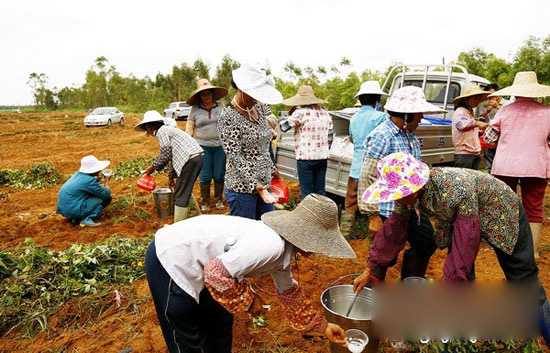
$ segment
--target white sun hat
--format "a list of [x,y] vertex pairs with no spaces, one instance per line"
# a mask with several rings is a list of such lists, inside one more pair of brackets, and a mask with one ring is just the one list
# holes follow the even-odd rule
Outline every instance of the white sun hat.
[[99,161],[95,156],[91,155],[90,156],[86,156],[81,159],[81,166],[79,170],[79,172],[86,174],[92,174],[100,171],[104,169],[108,166],[110,165],[110,161]]
[[282,94],[275,88],[275,82],[272,76],[267,74],[265,70],[258,65],[249,63],[246,63],[232,71],[232,77],[234,82],[238,89],[242,91],[257,101],[266,104],[278,104],[282,102],[283,98]]
[[382,97],[386,97],[390,96],[382,90],[378,81],[372,80],[371,81],[367,81],[361,84],[360,90],[358,92],[355,96],[356,100],[360,95],[381,95]]
[[384,108],[388,111],[399,113],[414,113],[433,114],[446,113],[446,111],[428,102],[425,97],[423,90],[419,87],[413,86],[405,86],[395,91],[387,101]]
[[160,121],[158,122],[165,122],[164,118],[161,114],[154,110],[150,110],[145,113],[141,122],[137,124],[134,128],[134,130],[139,131],[145,131],[143,125],[147,123]]

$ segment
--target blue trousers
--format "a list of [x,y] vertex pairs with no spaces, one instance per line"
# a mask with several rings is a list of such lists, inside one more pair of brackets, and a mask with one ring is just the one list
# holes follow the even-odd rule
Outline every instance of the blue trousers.
[[316,193],[322,195],[326,195],[325,186],[325,181],[327,165],[327,159],[323,159],[321,160],[297,160],[297,167],[301,193],[301,198],[302,200],[311,193]]
[[266,204],[261,197],[256,194],[248,193],[239,193],[225,188],[224,194],[229,206],[231,215],[239,216],[251,219],[259,220],[263,214],[274,210],[274,204]]
[[148,246],[145,258],[145,268],[148,282],[163,335],[170,353],[231,353],[233,316],[213,299],[206,287],[200,293],[200,304],[192,297],[179,287],[172,279],[159,261],[156,252],[154,238]]
[[224,179],[226,162],[226,156],[222,146],[216,147],[201,146],[204,151],[203,161],[203,165],[199,175],[200,183],[203,184],[210,184],[212,179],[217,183],[223,183]]

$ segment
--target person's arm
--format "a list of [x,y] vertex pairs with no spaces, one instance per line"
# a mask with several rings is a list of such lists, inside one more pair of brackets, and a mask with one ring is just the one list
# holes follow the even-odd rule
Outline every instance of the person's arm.
[[185,132],[191,136],[192,137],[194,136],[195,130],[195,116],[199,108],[200,107],[194,106],[191,109],[188,119],[186,123],[186,128]]
[[85,192],[91,195],[92,196],[99,198],[103,200],[107,199],[111,197],[111,193],[110,189],[107,188],[100,185],[98,181],[95,177],[91,177],[88,182],[85,186]]
[[461,131],[462,132],[469,131],[477,127],[478,123],[474,119],[467,116],[463,114],[462,114],[460,115],[459,115],[455,118],[453,123],[457,130]]
[[451,244],[451,248],[445,260],[443,271],[444,275],[442,280],[451,281],[466,281],[473,268],[475,260],[479,251],[481,240],[481,232],[479,219],[477,215],[466,215],[458,214],[455,220]]
[[303,118],[300,110],[297,109],[293,111],[292,114],[287,117],[287,121],[289,126],[295,128],[296,128],[302,125],[302,118]]
[[496,144],[498,141],[500,136],[501,116],[502,116],[501,111],[498,111],[497,113],[484,133],[484,141],[489,144]]
[[[159,171],[166,167],[172,159],[172,150],[169,138],[163,128],[161,127],[157,132],[156,136],[159,142],[160,150],[159,156],[155,159],[152,165],[152,169]],[[151,168],[148,169],[149,174],[152,174]]]
[[379,160],[374,158],[367,158],[363,163],[360,176],[358,183],[358,191],[357,196],[359,209],[362,214],[366,214],[370,217],[371,216],[379,216],[379,208],[377,204],[369,204],[363,201],[362,196],[366,189],[376,181],[377,177],[377,167]]

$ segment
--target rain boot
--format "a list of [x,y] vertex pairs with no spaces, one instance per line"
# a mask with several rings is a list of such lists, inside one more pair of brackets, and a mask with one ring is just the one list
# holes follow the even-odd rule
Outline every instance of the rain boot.
[[355,217],[355,212],[348,211],[342,210],[341,217],[340,230],[343,236],[347,238],[350,234],[354,223]]
[[181,207],[176,205],[174,209],[174,223],[184,220],[187,218],[188,218],[189,211],[189,207]]
[[430,257],[423,257],[412,255],[406,252],[405,252],[403,256],[403,260],[401,272],[401,280],[405,279],[409,277],[424,277],[429,263]]
[[202,212],[209,212],[210,210],[210,183],[205,184],[201,183],[200,184],[200,191],[202,204],[201,209]]
[[80,222],[80,226],[83,227],[87,226],[91,226],[93,227],[101,225],[101,223],[97,222],[97,223],[93,221],[91,216],[88,216]]
[[214,183],[215,205],[217,209],[225,209],[225,207],[223,203],[223,196],[224,184],[223,182],[219,183],[218,182],[214,182]]
[[533,223],[529,223],[531,230],[533,239],[534,255],[535,259],[538,259],[540,255],[538,250],[540,245],[541,236],[542,228],[542,223]]
[[196,199],[193,195],[191,195],[189,203],[189,217],[193,217],[199,215],[201,215],[201,213],[199,205]]

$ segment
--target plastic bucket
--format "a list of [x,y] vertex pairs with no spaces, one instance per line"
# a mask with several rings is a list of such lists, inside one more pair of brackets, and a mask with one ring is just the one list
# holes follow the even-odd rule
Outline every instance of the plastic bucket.
[[171,189],[167,188],[161,188],[152,191],[155,204],[156,211],[159,218],[163,218],[173,216],[174,212],[174,204],[173,193]]
[[[352,285],[338,285],[326,289],[321,295],[321,301],[327,321],[333,323],[337,324],[345,330],[352,329],[358,329],[366,333],[369,337],[369,342],[363,352],[378,352],[379,340],[374,332],[372,322],[372,293],[370,288],[363,288],[359,294],[351,311],[348,317],[346,314],[355,297]],[[331,342],[330,346],[333,353],[340,353],[349,352],[347,348],[342,347]]]

